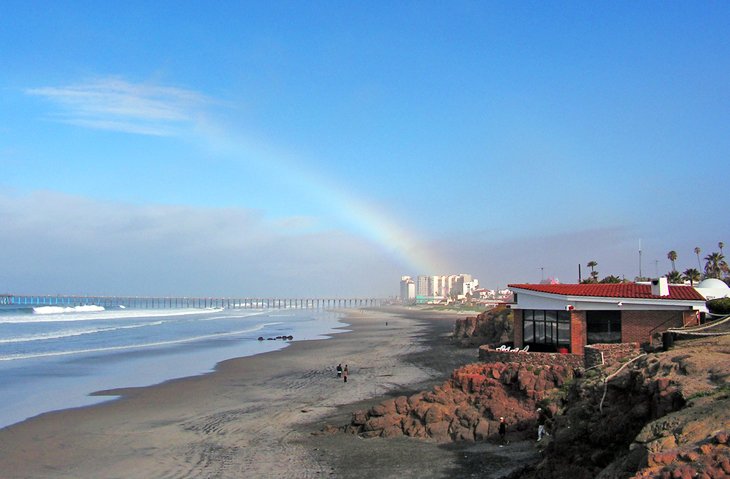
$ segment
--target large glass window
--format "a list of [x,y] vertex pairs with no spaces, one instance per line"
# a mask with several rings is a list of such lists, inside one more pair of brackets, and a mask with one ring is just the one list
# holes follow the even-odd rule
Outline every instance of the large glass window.
[[523,310],[523,343],[530,346],[530,350],[549,352],[554,352],[561,348],[570,349],[570,313],[566,311],[544,310]]
[[532,310],[523,310],[523,340],[524,344],[530,344],[534,343],[534,316]]
[[621,343],[621,315],[620,311],[588,311],[586,316],[587,328],[587,344],[610,343]]

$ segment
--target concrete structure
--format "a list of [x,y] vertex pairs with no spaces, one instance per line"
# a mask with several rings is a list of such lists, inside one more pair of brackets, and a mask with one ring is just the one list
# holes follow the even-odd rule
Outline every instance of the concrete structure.
[[724,282],[718,279],[713,278],[709,278],[702,281],[695,286],[695,289],[708,300],[717,299],[719,298],[730,297],[730,287]]
[[108,308],[120,307],[140,309],[207,308],[258,309],[265,308],[289,308],[304,309],[378,307],[383,304],[383,300],[379,298],[298,298],[208,297],[149,297],[53,295],[0,294],[0,305],[37,307],[50,306],[71,307],[93,305]]
[[508,285],[514,293],[514,302],[511,306],[514,311],[515,346],[521,348],[528,344],[530,351],[554,352],[559,351],[583,355],[586,345],[613,343],[649,343],[653,337],[670,328],[697,324],[700,312],[706,312],[705,297],[691,286],[668,285],[665,278],[660,278],[649,284],[626,283],[612,284],[514,284]]

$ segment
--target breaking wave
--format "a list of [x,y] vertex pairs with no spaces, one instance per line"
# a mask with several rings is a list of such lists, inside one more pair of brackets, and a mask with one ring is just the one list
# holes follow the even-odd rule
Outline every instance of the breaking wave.
[[37,314],[41,315],[52,314],[75,313],[92,312],[98,312],[107,310],[103,306],[93,305],[82,305],[78,306],[63,307],[59,306],[51,306],[33,307],[33,314]]
[[0,361],[9,361],[25,359],[72,355],[103,352],[130,350],[153,347],[157,347],[189,343],[199,341],[244,334],[260,330],[268,326],[279,324],[277,321],[273,323],[268,323],[260,324],[252,328],[228,332],[209,334],[179,339],[136,344],[73,350],[46,352],[42,352],[26,354],[14,354],[6,356],[0,356]]
[[61,332],[52,332],[40,334],[17,337],[5,339],[0,339],[0,344],[21,343],[25,342],[49,340],[59,339],[100,333],[111,332],[119,330],[134,329],[150,326],[157,326],[163,324],[165,321],[155,321],[157,322],[119,326],[69,330]]

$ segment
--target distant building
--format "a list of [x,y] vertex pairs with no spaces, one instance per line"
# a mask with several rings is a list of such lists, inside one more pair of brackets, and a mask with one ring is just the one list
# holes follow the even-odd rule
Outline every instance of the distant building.
[[416,296],[416,286],[414,280],[409,276],[402,276],[400,284],[400,299],[402,303],[407,304],[411,304],[415,302]]
[[[415,297],[420,298],[421,302],[446,301],[453,299],[463,299],[467,294],[474,295],[474,293],[479,287],[479,281],[470,274],[459,274],[457,275],[419,275],[415,282]],[[405,298],[403,282],[403,278],[413,278],[404,276],[401,281],[401,297]]]
[[419,275],[417,278],[416,292],[417,296],[421,296],[425,297],[432,296],[432,289],[433,277],[429,276]]

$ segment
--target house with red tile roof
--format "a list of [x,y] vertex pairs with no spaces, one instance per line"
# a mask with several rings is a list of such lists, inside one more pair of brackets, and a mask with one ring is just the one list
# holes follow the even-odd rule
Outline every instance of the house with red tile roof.
[[668,329],[698,324],[700,313],[707,312],[705,304],[706,298],[692,286],[667,284],[666,278],[659,278],[650,283],[584,284],[510,284],[509,288],[514,292],[514,303],[510,306],[514,311],[514,346],[521,348],[528,345],[530,351],[561,352],[584,354],[584,347],[591,344],[634,343],[645,344]]

